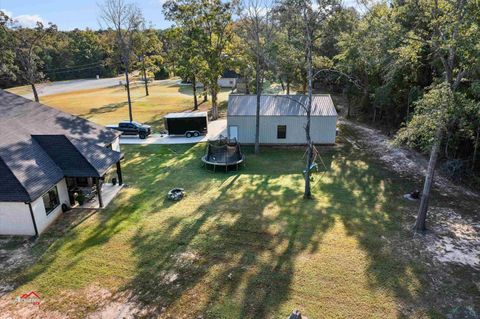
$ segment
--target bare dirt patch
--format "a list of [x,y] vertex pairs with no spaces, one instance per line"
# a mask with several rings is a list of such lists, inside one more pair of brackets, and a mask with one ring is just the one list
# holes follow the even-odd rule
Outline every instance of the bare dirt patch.
[[[379,159],[401,175],[409,175],[423,180],[427,168],[428,162],[422,155],[412,150],[396,146],[392,144],[392,140],[380,131],[352,121],[341,118],[338,123],[354,131],[356,137],[342,135],[353,147],[367,151],[374,154]],[[450,195],[467,195],[476,198],[480,198],[480,195],[460,185],[456,185],[438,172],[436,172],[435,181],[435,185],[442,193]]]
[[15,289],[14,284],[6,280],[8,274],[11,274],[25,266],[33,263],[35,259],[31,252],[32,242],[25,238],[11,237],[2,237],[0,240],[0,297]]
[[[47,298],[41,297],[39,305],[17,302],[15,296],[5,296],[0,299],[0,308],[3,312],[0,315],[0,319],[13,318],[50,318],[54,319],[73,318],[80,318],[125,319],[130,318],[145,317],[147,309],[142,309],[125,293],[114,294],[107,289],[93,285],[86,288],[78,290],[66,291],[53,298]],[[84,300],[83,306],[72,306],[75,299],[79,299]],[[63,310],[59,311],[51,309],[58,307]]]
[[430,214],[432,221],[430,227],[431,231],[427,233],[424,239],[427,251],[440,263],[448,263],[459,264],[473,267],[480,270],[480,224],[467,217],[463,217],[452,209],[439,207],[430,207]]
[[[407,242],[400,240],[389,243],[398,249],[398,254],[410,259],[423,260],[424,265],[432,272],[427,276],[431,291],[425,296],[425,300],[429,300],[445,313],[447,318],[462,318],[475,319],[480,318],[478,312],[480,285],[479,279],[480,273],[480,218],[478,207],[480,207],[479,194],[461,185],[454,184],[437,170],[434,182],[434,188],[441,197],[430,205],[427,220],[428,231],[422,235],[414,233],[411,228],[416,217],[418,205],[413,206],[406,212],[411,222],[405,224],[407,231],[412,233],[413,238]],[[367,154],[371,154],[386,165],[399,176],[423,182],[428,163],[428,159],[415,151],[393,145],[391,139],[380,131],[345,119],[340,119],[340,123],[346,131],[342,136],[356,149]],[[461,287],[460,291],[455,289],[445,287]],[[405,307],[405,313],[412,313]]]
[[[436,207],[430,206],[428,218],[429,230],[425,236],[416,236],[416,240],[421,241],[423,250],[434,258],[436,262],[463,265],[472,267],[480,270],[480,223],[471,217],[463,216],[454,208]],[[393,145],[391,140],[380,131],[342,118],[340,123],[354,132],[354,136],[347,134],[343,135],[354,148],[372,153],[380,160],[401,176],[410,176],[423,181],[428,162],[422,155],[412,150]],[[441,194],[452,198],[471,199],[475,204],[480,195],[460,185],[456,185],[436,171],[435,186]],[[416,217],[416,210],[411,214]]]

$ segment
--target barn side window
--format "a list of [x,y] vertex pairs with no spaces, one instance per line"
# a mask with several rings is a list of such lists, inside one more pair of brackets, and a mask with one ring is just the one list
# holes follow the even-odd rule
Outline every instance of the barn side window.
[[278,125],[277,128],[277,139],[285,139],[286,137],[286,132],[287,128],[286,125]]

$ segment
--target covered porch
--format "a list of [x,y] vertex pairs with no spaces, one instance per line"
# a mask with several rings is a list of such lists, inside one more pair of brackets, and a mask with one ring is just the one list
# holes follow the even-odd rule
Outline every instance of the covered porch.
[[[66,177],[67,186],[69,195],[70,203],[73,208],[88,208],[92,209],[97,208],[103,208],[108,205],[123,187],[123,181],[120,160],[116,164],[116,171],[109,173],[105,172],[100,176],[70,176]],[[108,177],[111,180],[107,180]]]
[[83,205],[79,205],[78,208],[94,209],[99,208],[104,208],[108,206],[111,201],[115,198],[118,193],[124,186],[119,184],[114,185],[111,183],[105,183],[101,185],[100,198],[101,196],[101,204],[98,196],[95,196],[89,200],[83,203]]

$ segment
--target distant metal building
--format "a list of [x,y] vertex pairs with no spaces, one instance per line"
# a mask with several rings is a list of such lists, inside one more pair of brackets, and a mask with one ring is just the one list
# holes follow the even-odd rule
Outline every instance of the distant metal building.
[[[307,95],[262,95],[260,106],[260,132],[259,136],[261,144],[306,144],[306,135],[305,131],[306,119],[306,112],[305,108],[307,101]],[[227,114],[228,134],[230,138],[236,138],[240,143],[251,144],[255,142],[256,95],[237,95],[231,94],[229,97]],[[311,139],[316,144],[335,144],[336,135],[337,113],[330,95],[326,94],[313,95],[311,115]]]

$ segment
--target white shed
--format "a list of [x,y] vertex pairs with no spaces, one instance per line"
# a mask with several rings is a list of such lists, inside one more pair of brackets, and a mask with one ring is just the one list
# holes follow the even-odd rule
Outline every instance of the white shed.
[[[262,95],[260,106],[260,132],[259,136],[261,144],[306,144],[306,135],[305,131],[306,119],[306,112],[304,107],[307,102],[307,95]],[[255,140],[256,95],[237,95],[231,94],[229,97],[227,114],[228,134],[230,138],[236,138],[240,143],[253,144]],[[337,113],[330,95],[326,94],[315,94],[312,99],[311,122],[311,139],[316,144],[335,144],[336,135]]]

